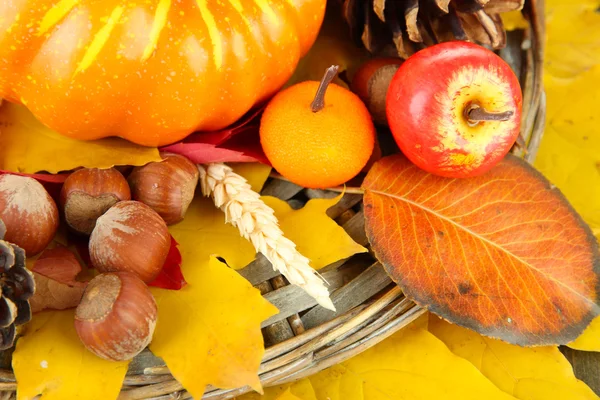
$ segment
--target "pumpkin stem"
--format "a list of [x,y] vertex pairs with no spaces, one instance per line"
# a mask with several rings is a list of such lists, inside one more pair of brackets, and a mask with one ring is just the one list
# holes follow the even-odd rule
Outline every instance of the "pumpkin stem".
[[318,112],[323,109],[325,105],[324,100],[325,93],[330,83],[334,79],[338,72],[339,66],[333,65],[327,69],[320,83],[312,103],[311,104],[311,108],[312,112]]
[[512,111],[507,111],[498,113],[494,112],[490,112],[476,104],[471,104],[465,108],[465,116],[467,120],[470,124],[475,125],[482,121],[507,121],[513,116],[514,112]]

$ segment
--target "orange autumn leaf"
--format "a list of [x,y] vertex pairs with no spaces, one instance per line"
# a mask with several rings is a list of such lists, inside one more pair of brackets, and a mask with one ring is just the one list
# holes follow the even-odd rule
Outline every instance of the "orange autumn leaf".
[[597,244],[590,230],[573,210],[561,193],[528,164],[512,156],[508,157],[484,176],[462,180],[437,177],[420,170],[401,155],[384,158],[370,171],[363,185],[367,234],[376,255],[394,281],[398,283],[410,298],[451,322],[512,343],[523,345],[564,344],[577,337],[597,313],[599,252]]

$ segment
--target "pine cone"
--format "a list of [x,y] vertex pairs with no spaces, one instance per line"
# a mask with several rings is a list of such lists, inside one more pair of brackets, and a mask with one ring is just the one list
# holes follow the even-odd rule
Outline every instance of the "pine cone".
[[505,12],[523,9],[525,0],[340,0],[342,4],[342,11],[354,39],[372,53],[387,55],[391,52],[396,53],[402,58],[407,58],[417,50],[438,43],[457,39],[474,42],[497,49],[503,48],[506,43],[506,35],[500,15]]
[[32,273],[25,267],[25,251],[19,247],[3,240],[6,229],[4,223],[0,219],[0,286],[1,290],[0,305],[0,351],[9,348],[13,345],[16,334],[16,326],[28,322],[31,318],[31,309],[29,304],[29,300],[32,296],[35,290],[35,283]]

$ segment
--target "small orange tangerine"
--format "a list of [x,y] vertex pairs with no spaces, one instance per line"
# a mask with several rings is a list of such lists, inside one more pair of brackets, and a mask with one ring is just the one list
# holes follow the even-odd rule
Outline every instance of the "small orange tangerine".
[[331,83],[337,72],[337,65],[329,68],[321,82],[307,81],[292,86],[280,92],[271,99],[262,116],[260,127],[261,144],[266,156],[276,170],[286,178],[298,185],[309,188],[325,188],[341,185],[357,175],[369,160],[374,148],[375,130],[369,111],[357,95],[342,87]]

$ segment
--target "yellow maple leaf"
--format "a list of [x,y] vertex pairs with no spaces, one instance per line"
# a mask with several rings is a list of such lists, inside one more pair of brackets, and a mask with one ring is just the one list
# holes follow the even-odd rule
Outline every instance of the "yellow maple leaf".
[[[208,383],[223,388],[231,388],[249,385],[256,389],[260,388],[257,372],[264,351],[260,323],[278,311],[261,297],[259,292],[233,270],[244,267],[255,258],[255,251],[251,244],[241,237],[237,229],[226,223],[224,214],[208,199],[198,197],[193,201],[183,221],[171,227],[170,232],[180,245],[183,260],[182,269],[188,285],[179,291],[152,289],[158,304],[159,314],[156,331],[150,347],[151,351],[164,360],[173,374],[194,397],[201,397]],[[297,236],[300,240],[298,246],[312,249],[307,255],[316,266],[344,258],[364,249],[356,244],[333,220],[326,216],[326,210],[337,202],[340,198],[323,201],[317,200],[310,201],[302,210],[293,211],[281,200],[268,198],[269,205],[273,206],[284,231],[294,241],[293,235],[306,228],[315,234]],[[236,166],[236,170],[254,184],[254,189],[259,190],[268,175],[268,169],[257,164]],[[332,251],[322,243],[324,238],[337,245]],[[311,220],[309,225],[297,225],[298,218]],[[223,257],[227,265],[217,260],[215,256]]]
[[13,354],[12,365],[18,385],[17,400],[30,400],[41,394],[44,400],[55,400],[76,399],[81,400],[116,399],[120,391],[128,366],[128,362],[115,362],[102,359],[89,352],[81,343],[74,328],[74,310],[43,312],[35,315],[31,322],[27,324],[22,337],[18,339],[15,352]]
[[[594,0],[567,1],[563,0],[548,0],[546,4],[547,46],[544,81],[547,98],[547,116],[545,133],[534,165],[554,184],[562,191],[573,206],[590,226],[596,237],[600,239],[600,138],[597,133],[597,105],[600,100],[600,95],[597,90],[589,90],[600,86],[600,15],[597,11],[598,3]],[[600,317],[597,317],[588,327],[580,337],[568,346],[582,350],[600,351]]]
[[92,141],[81,141],[68,138],[51,130],[39,122],[24,106],[3,102],[0,108],[0,169],[24,173],[33,173],[41,171],[56,173],[73,169],[79,167],[109,168],[115,165],[143,165],[152,161],[160,161],[160,157],[157,149],[139,146],[119,138],[109,138]]
[[286,237],[295,243],[299,252],[311,260],[311,267],[319,269],[336,261],[347,258],[354,254],[367,252],[367,249],[353,241],[340,226],[326,215],[326,211],[341,200],[341,195],[332,199],[313,199],[309,201],[300,210],[293,210],[288,203],[276,198],[268,196],[262,196],[263,200],[269,207],[273,208],[280,223],[280,226]]
[[[193,247],[196,253],[207,259],[211,255],[217,255],[223,257],[229,266],[235,269],[243,268],[255,258],[255,251],[251,243],[241,237],[238,230],[225,222],[225,216],[214,204],[210,199],[197,197],[190,205],[183,221],[170,227],[170,232],[180,244],[180,248],[186,250],[185,245]],[[186,267],[185,260],[182,265]]]
[[488,380],[469,362],[455,355],[438,339],[426,330],[418,327],[411,329],[403,329],[370,349],[340,364],[336,365],[308,378],[311,382],[318,399],[345,400],[434,399],[455,400],[510,400],[515,398],[499,390]]
[[445,343],[454,354],[469,361],[500,389],[518,399],[531,400],[563,399],[576,400],[592,400],[598,398],[588,386],[576,378],[568,361],[556,347],[549,346],[529,348],[512,345],[501,341],[482,336],[473,331],[446,322],[432,314],[429,323],[429,331]]
[[[225,222],[224,214],[207,198],[197,197],[190,206],[184,220],[170,228],[170,232],[180,245],[182,257],[182,270],[189,285],[178,291],[151,289],[158,303],[159,316],[156,330],[150,347],[151,351],[165,361],[174,377],[196,398],[202,398],[206,385],[211,384],[223,388],[233,388],[249,385],[256,390],[262,390],[257,372],[265,349],[259,323],[277,313],[277,309],[261,297],[259,291],[238,274],[213,256],[217,255],[226,259],[229,266],[240,269],[255,258],[254,247],[239,235],[238,230]],[[251,184],[255,190],[260,190],[267,178],[270,168],[256,164],[238,164],[235,172],[242,174]]]
[[238,174],[244,177],[248,182],[253,190],[257,192],[261,191],[272,169],[270,166],[258,163],[230,163],[229,166]]
[[149,350],[164,360],[174,377],[196,398],[201,398],[207,385],[212,384],[221,388],[234,388],[248,385],[260,391],[261,387],[257,372],[264,352],[263,339],[260,327],[262,321],[277,313],[277,309],[261,297],[260,292],[241,276],[221,262],[206,253],[211,250],[196,245],[194,236],[174,228],[172,234],[181,246],[183,262],[182,266],[188,285],[179,291],[152,289],[158,304],[159,315],[156,330]]

